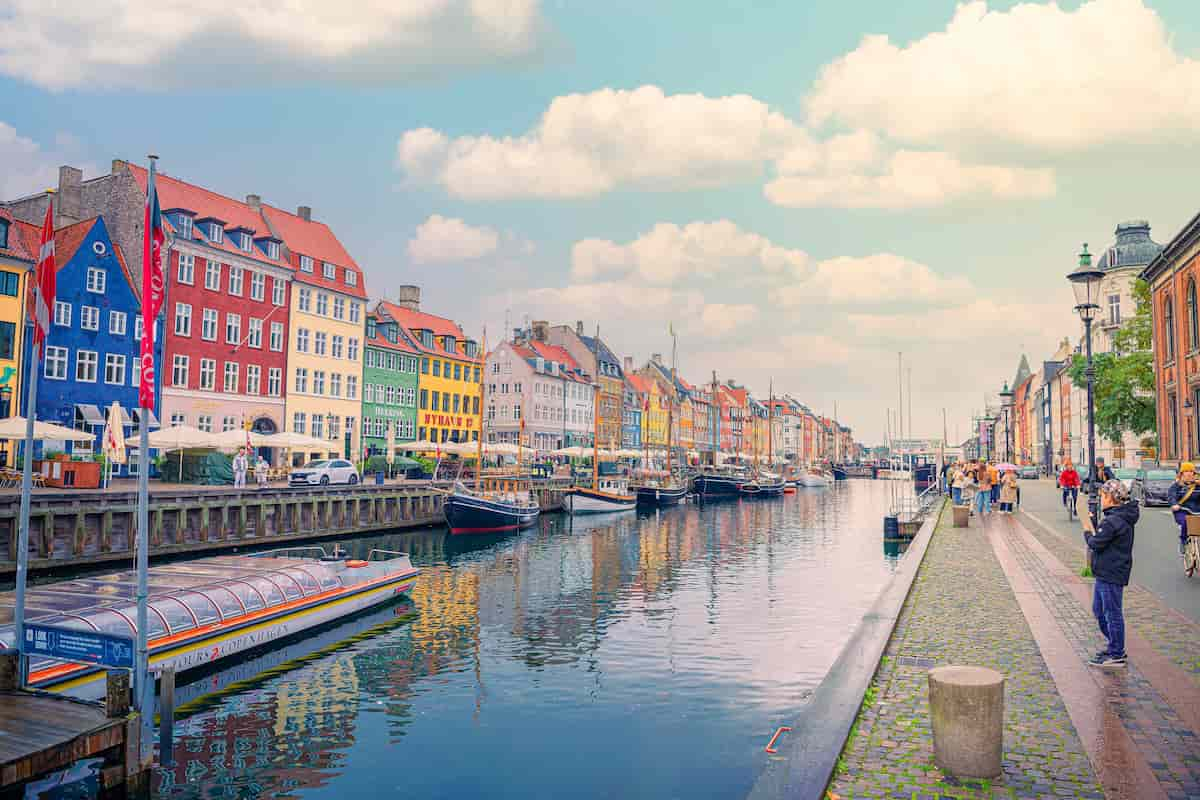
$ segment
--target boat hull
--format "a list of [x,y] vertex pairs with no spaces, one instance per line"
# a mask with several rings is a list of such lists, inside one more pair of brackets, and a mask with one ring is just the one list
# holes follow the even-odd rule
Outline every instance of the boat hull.
[[848,474],[845,468],[837,466],[832,467],[832,472],[834,479],[839,481],[848,479]]
[[704,497],[729,496],[736,496],[740,494],[740,486],[742,481],[731,476],[702,474],[696,477],[694,482],[696,493]]
[[799,478],[800,485],[809,488],[820,488],[828,485],[828,481],[824,476],[806,475]]
[[739,493],[745,497],[778,497],[783,495],[786,487],[786,482],[782,481],[768,483],[754,482],[743,484],[739,489]]
[[637,499],[635,495],[616,495],[583,488],[576,488],[568,491],[564,498],[568,513],[576,516],[581,515],[600,514],[630,511],[635,509],[637,505]]
[[642,486],[636,488],[637,505],[642,506],[655,506],[660,507],[676,505],[685,499],[687,492],[687,487],[662,487]]
[[486,498],[454,494],[447,497],[444,507],[445,517],[451,533],[455,535],[470,534],[491,534],[515,531],[534,525],[540,516],[540,508],[535,505],[525,505],[494,500]]

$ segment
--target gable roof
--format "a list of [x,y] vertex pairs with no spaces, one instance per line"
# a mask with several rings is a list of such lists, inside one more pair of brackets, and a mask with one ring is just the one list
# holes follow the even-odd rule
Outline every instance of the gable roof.
[[545,373],[548,377],[556,377],[573,382],[588,385],[592,383],[578,365],[563,348],[535,341],[521,343],[507,343],[513,351],[531,365],[536,367],[536,362],[539,357],[546,362],[558,362],[563,366],[556,375]]
[[[343,292],[361,298],[366,298],[365,282],[360,268],[327,225],[321,222],[309,220],[266,204],[262,204],[262,213],[271,229],[277,231],[292,256],[292,266],[297,269],[296,280]],[[311,256],[315,262],[328,262],[338,267],[340,271],[334,279],[325,278],[319,263],[315,264],[313,273],[299,272],[299,255]],[[355,284],[350,286],[344,278],[347,269],[356,275]]]
[[[476,363],[480,361],[479,357],[472,358],[457,350],[451,351],[446,350],[438,339],[443,336],[453,336],[457,343],[468,341],[461,327],[451,320],[424,312],[408,309],[386,300],[382,300],[377,304],[375,313],[384,315],[393,320],[402,328],[414,347],[418,352]],[[419,330],[430,330],[435,338],[432,347],[426,346],[415,332]]]
[[419,351],[411,344],[406,336],[398,336],[394,343],[380,333],[378,324],[373,328],[373,335],[369,334],[365,336],[365,345],[385,349],[393,350],[409,354],[417,354]]
[[640,393],[646,394],[650,393],[651,389],[650,382],[644,377],[633,372],[628,372],[625,376],[627,381],[631,384],[636,391]]
[[61,271],[72,261],[80,246],[89,234],[97,221],[97,216],[86,220],[56,229],[54,234],[55,246],[56,271]]
[[601,360],[615,365],[620,373],[622,371],[620,360],[605,343],[603,339],[599,339],[597,348],[597,337],[580,335],[579,337],[588,350],[598,354]]
[[0,255],[15,259],[32,262],[36,262],[36,253],[41,230],[33,226],[35,233],[34,243],[31,247],[23,227],[28,224],[16,220],[8,209],[0,206],[0,219],[8,223],[9,231],[7,247],[0,247]]

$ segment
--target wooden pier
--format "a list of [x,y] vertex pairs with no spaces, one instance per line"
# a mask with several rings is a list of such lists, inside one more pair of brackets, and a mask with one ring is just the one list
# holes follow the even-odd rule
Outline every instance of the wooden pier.
[[[152,491],[150,503],[150,533],[151,557],[157,557],[337,536],[355,533],[443,525],[442,504],[449,484],[392,484],[343,487],[276,487],[260,490],[190,488]],[[133,558],[135,545],[136,497],[135,492],[41,493],[32,495],[28,568],[35,570],[86,566]],[[16,573],[19,494],[0,495],[0,578]],[[560,510],[567,480],[535,481],[532,491],[544,511]]]

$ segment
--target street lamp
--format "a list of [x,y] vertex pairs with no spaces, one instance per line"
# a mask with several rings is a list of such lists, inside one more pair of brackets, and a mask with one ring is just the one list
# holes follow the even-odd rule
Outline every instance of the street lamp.
[[1012,462],[1011,449],[1011,410],[1013,406],[1014,393],[1005,381],[1004,387],[999,394],[1004,415],[1006,440],[1005,441],[1005,461]]
[[1087,389],[1087,437],[1089,474],[1088,497],[1089,513],[1094,527],[1098,523],[1098,489],[1095,472],[1094,399],[1094,373],[1091,332],[1092,324],[1099,311],[1099,293],[1103,272],[1093,266],[1091,255],[1084,243],[1077,268],[1067,276],[1072,285],[1076,303],[1075,310],[1084,321]]

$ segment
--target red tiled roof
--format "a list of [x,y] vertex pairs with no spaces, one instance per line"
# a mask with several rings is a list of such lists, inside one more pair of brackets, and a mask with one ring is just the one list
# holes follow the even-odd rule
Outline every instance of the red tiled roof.
[[[225,230],[244,228],[250,231],[254,237],[274,236],[261,215],[247,204],[159,172],[155,176],[160,205],[164,211],[176,208],[186,209],[195,213],[195,219],[210,217],[222,220]],[[261,250],[253,248],[251,252],[242,251],[228,236],[223,236],[221,243],[211,241],[199,226],[193,226],[193,240],[232,254],[287,268],[293,266],[282,256],[278,259],[271,259]],[[134,164],[127,164],[142,193],[146,191],[148,176],[147,169]]]
[[633,372],[627,372],[626,378],[638,393],[647,394],[651,392],[650,382],[645,378]]
[[86,220],[56,229],[55,234],[55,249],[56,271],[61,271],[74,257],[79,247],[95,225],[97,218],[95,217]]
[[0,207],[0,219],[9,223],[8,247],[0,248],[0,256],[5,256],[16,259],[35,262],[41,230],[33,226],[28,226],[34,229],[35,233],[32,247],[29,246],[29,241],[21,227],[27,224],[16,220],[7,209]]
[[[479,359],[468,358],[464,353],[457,351],[446,351],[436,337],[453,336],[459,344],[467,339],[461,327],[449,319],[422,312],[404,308],[392,302],[381,300],[376,310],[396,321],[406,332],[419,352],[468,361],[478,362]],[[421,330],[430,330],[436,339],[433,347],[426,347],[415,332]]]
[[366,336],[366,344],[376,347],[412,354],[416,354],[419,352],[416,348],[412,347],[404,337],[398,336],[396,342],[393,342],[381,335],[377,327],[374,336]]
[[569,353],[569,352],[560,346],[548,344],[537,340],[529,342],[529,345],[537,355],[548,361],[556,361],[573,370],[579,370],[580,366]]
[[[304,219],[294,214],[263,204],[263,214],[270,225],[283,240],[293,257],[292,266],[297,270],[296,279],[303,282],[347,293],[362,298],[366,298],[365,283],[362,271],[328,226],[323,223]],[[311,256],[314,260],[314,273],[299,272],[299,255]],[[337,276],[334,280],[324,278],[321,262],[330,262],[339,268]],[[344,277],[346,270],[351,270],[356,276],[356,283],[352,286],[347,284]]]
[[526,345],[511,344],[512,350],[523,358],[533,361],[540,357],[547,361],[556,361],[564,365],[565,369],[561,370],[557,376],[582,384],[590,385],[591,381],[584,376],[575,362],[563,348],[535,341],[531,341]]

